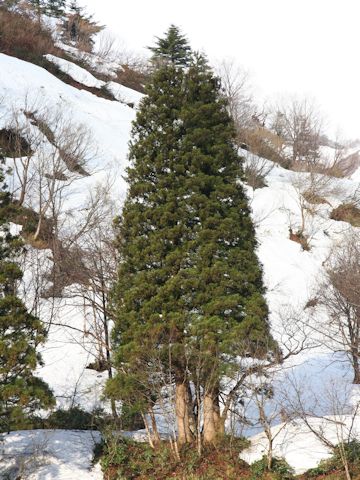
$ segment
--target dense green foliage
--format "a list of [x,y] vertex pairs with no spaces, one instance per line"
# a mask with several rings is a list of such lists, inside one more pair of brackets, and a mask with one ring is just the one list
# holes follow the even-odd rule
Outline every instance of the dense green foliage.
[[55,17],[60,17],[64,16],[66,4],[66,0],[29,0],[32,5],[39,14],[44,14]]
[[77,406],[75,406],[68,409],[58,409],[52,412],[43,423],[44,423],[43,428],[77,430],[98,430],[103,428],[107,420],[107,418],[102,409],[96,409],[91,412],[86,411]]
[[255,254],[256,242],[247,201],[242,184],[242,166],[233,141],[235,134],[233,123],[227,112],[227,105],[221,94],[220,83],[202,56],[194,55],[187,68],[175,61],[160,63],[153,73],[133,126],[130,147],[130,167],[127,173],[129,188],[119,225],[119,249],[121,260],[118,277],[113,296],[116,318],[114,336],[118,374],[108,385],[108,394],[145,410],[155,403],[163,384],[184,384],[189,381],[211,393],[219,393],[221,377],[238,370],[238,355],[262,356],[275,346],[269,333],[261,267]]
[[292,480],[294,477],[294,471],[286,461],[284,458],[273,458],[271,471],[268,470],[268,460],[266,455],[259,460],[255,462],[250,466],[251,474],[251,480],[260,480],[264,478],[268,478],[268,480]]
[[306,478],[313,478],[332,474],[334,472],[344,472],[344,459],[348,462],[350,473],[360,475],[360,442],[355,439],[341,445],[339,445],[335,448],[331,457],[320,462],[318,466],[307,471],[305,475]]
[[158,60],[171,62],[173,64],[179,66],[184,66],[189,64],[191,60],[191,49],[185,36],[180,33],[179,28],[174,25],[171,25],[166,33],[164,38],[157,38],[157,45],[154,47],[149,47],[149,49],[153,54],[153,60],[157,61]]
[[40,320],[27,311],[26,307],[17,295],[17,286],[22,277],[22,272],[16,260],[21,251],[22,245],[20,238],[11,234],[9,230],[8,220],[12,206],[9,194],[4,183],[4,173],[1,167],[0,176],[1,191],[0,196],[0,227],[2,235],[0,239],[0,431],[7,431],[23,423],[25,417],[40,408],[46,408],[54,404],[53,396],[47,385],[34,375],[35,368],[42,362],[40,356],[37,352],[37,348],[45,339],[45,329]]

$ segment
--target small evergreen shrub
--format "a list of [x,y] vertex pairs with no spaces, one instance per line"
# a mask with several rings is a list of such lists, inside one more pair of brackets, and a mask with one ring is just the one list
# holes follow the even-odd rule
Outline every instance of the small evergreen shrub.
[[[344,467],[341,453],[340,444],[334,450],[333,455],[329,458],[321,461],[317,467],[310,469],[306,472],[306,478],[312,478],[317,477],[323,475],[327,475],[333,472],[343,471]],[[341,446],[345,454],[350,470],[359,470],[360,466],[360,442],[357,440],[353,440]]]
[[101,427],[104,421],[103,412],[100,410],[95,410],[92,412],[88,412],[78,407],[73,407],[67,410],[63,409],[59,409],[53,412],[47,419],[46,424],[48,428],[74,430],[96,430]]
[[150,473],[153,469],[153,465],[155,461],[156,454],[147,443],[140,443],[111,434],[105,436],[104,445],[104,454],[101,460],[101,465],[104,472],[116,472],[116,475],[109,477],[116,479],[126,478],[130,480],[137,478],[140,474],[149,476],[145,477],[151,479]]
[[145,426],[141,415],[136,408],[124,403],[121,408],[120,423],[122,430],[127,430],[131,431],[143,429],[145,428]]
[[267,467],[268,461],[267,456],[263,456],[261,459],[253,463],[250,468],[251,472],[251,480],[261,480],[266,476],[274,480],[290,480],[294,478],[294,471],[292,467],[288,464],[284,458],[280,458],[274,457],[272,460],[272,467],[270,472]]

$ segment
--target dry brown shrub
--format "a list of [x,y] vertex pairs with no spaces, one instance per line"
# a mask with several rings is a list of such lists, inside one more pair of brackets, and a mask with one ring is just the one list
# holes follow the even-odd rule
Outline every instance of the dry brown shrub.
[[284,146],[283,140],[281,138],[264,127],[259,126],[254,128],[243,129],[238,135],[238,143],[245,144],[250,152],[260,157],[265,158],[279,164],[284,168],[288,168],[287,162],[282,154],[282,150]]
[[122,70],[117,70],[117,77],[116,81],[127,87],[135,90],[141,93],[144,93],[144,86],[147,81],[147,77],[146,73],[131,68],[126,65],[122,65]]
[[289,239],[294,242],[299,243],[304,251],[309,251],[310,249],[309,241],[308,237],[301,232],[302,231],[293,232],[291,228],[289,230]]
[[7,10],[4,6],[0,6],[0,52],[24,60],[42,67],[64,82],[80,90],[87,90],[97,96],[111,100],[115,100],[114,96],[104,88],[88,87],[76,81],[66,73],[62,72],[59,68],[44,57],[45,54],[52,54],[59,57],[64,58],[78,64],[80,63],[76,59],[68,57],[63,51],[55,46],[50,32],[40,23],[35,19],[32,18],[24,12],[20,13]]
[[327,204],[329,203],[325,198],[313,191],[309,190],[307,190],[302,194],[305,200],[309,203],[316,205]]
[[330,218],[337,221],[342,221],[350,223],[353,227],[360,227],[360,208],[354,203],[345,203],[340,205],[331,212]]
[[33,20],[28,16],[17,12],[9,11],[4,7],[0,7],[0,51],[8,55],[14,56],[27,61],[40,64],[43,62],[43,54],[56,53],[56,49],[50,32],[41,25],[37,21]]
[[8,157],[19,156],[28,156],[32,154],[32,150],[30,145],[26,139],[22,136],[20,132],[14,129],[10,128],[0,129],[0,149],[4,155]]

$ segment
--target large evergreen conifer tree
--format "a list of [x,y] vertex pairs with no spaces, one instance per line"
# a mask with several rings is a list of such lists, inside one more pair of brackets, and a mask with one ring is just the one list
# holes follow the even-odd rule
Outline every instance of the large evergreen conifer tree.
[[24,304],[17,295],[17,286],[22,277],[21,269],[15,259],[21,252],[22,244],[19,238],[10,234],[8,221],[9,209],[13,208],[4,181],[3,169],[1,164],[0,171],[0,312],[0,432],[8,431],[21,425],[29,414],[40,408],[48,408],[54,404],[54,399],[48,386],[40,379],[34,375],[34,371],[41,362],[41,358],[37,351],[38,346],[45,340],[45,328],[37,318],[28,312]]
[[[114,291],[114,301],[117,317],[114,340],[117,350],[116,362],[119,373],[107,390],[122,399],[136,397],[136,388],[144,394],[144,374],[154,402],[159,391],[156,381],[159,375],[167,375],[176,385],[175,407],[179,443],[191,442],[196,431],[192,406],[191,381],[201,391],[204,414],[204,440],[211,443],[223,429],[218,407],[222,376],[236,368],[238,355],[265,353],[272,343],[267,320],[267,308],[263,296],[262,271],[255,253],[256,241],[245,194],[241,182],[241,161],[234,147],[234,128],[221,95],[220,83],[202,56],[195,55],[182,60],[158,62],[133,126],[130,154],[131,166],[128,171],[129,190],[119,228],[119,246],[121,257],[118,282]],[[167,37],[152,50],[161,56],[162,49],[169,39],[170,30]],[[170,59],[165,50],[165,60]],[[179,50],[184,46],[181,40]]]

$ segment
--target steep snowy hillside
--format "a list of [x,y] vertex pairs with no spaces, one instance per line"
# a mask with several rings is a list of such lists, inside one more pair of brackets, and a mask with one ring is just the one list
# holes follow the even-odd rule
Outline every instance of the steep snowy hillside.
[[[34,150],[31,157],[35,169],[23,205],[40,212],[44,201],[39,195],[39,171],[46,178],[53,179],[60,194],[58,220],[62,227],[59,236],[86,229],[90,202],[96,191],[105,190],[112,202],[111,214],[119,213],[126,191],[126,184],[123,178],[127,164],[127,152],[131,123],[142,95],[115,82],[104,82],[74,63],[54,56],[46,57],[77,82],[90,87],[105,88],[118,100],[111,101],[66,84],[42,68],[0,53],[0,130],[17,129]],[[305,347],[298,355],[290,356],[279,371],[274,374],[275,399],[286,390],[290,391],[296,381],[305,380],[310,386],[322,376],[317,390],[326,389],[331,382],[344,382],[348,387],[352,379],[343,356],[337,356],[322,344],[310,321],[323,322],[324,314],[305,307],[315,295],[324,275],[324,264],[334,246],[341,245],[351,232],[360,233],[360,229],[343,222],[330,219],[331,211],[354,195],[359,186],[360,169],[347,179],[336,178],[327,183],[325,201],[306,214],[307,251],[300,243],[290,239],[292,231],[296,232],[304,219],[304,207],[299,193],[309,181],[309,174],[289,171],[266,161],[269,167],[265,187],[254,190],[247,187],[259,244],[258,254],[263,265],[273,334],[286,354],[293,346],[304,343]],[[80,406],[90,411],[97,407],[111,408],[102,398],[102,388],[109,372],[85,368],[98,359],[99,351],[89,326],[93,321],[94,312],[79,295],[71,293],[74,282],[66,281],[61,296],[42,295],[34,302],[36,290],[47,291],[52,286],[48,276],[54,265],[54,251],[47,245],[31,242],[24,260],[25,276],[23,292],[25,300],[48,326],[49,336],[42,352],[44,364],[39,373],[53,389],[59,406]],[[90,433],[37,432],[36,442],[46,441],[46,460],[52,467],[41,464],[37,474],[27,478],[101,478],[100,471],[88,472],[94,439]],[[50,174],[46,168],[41,170],[44,152],[51,155],[62,150],[56,135],[59,122],[65,136],[81,131],[85,142],[83,164],[73,166],[66,155],[60,155],[61,167]],[[6,439],[5,452],[8,468],[13,460],[11,452],[27,450],[28,433],[16,432]],[[254,404],[249,404],[247,413],[253,420],[246,433],[251,434],[262,429]],[[264,451],[263,435],[254,439],[254,447],[245,459],[254,460]],[[15,170],[9,180],[15,196],[20,196],[22,175]],[[276,447],[297,468],[300,451],[289,453]],[[25,165],[20,155],[6,160],[9,166]],[[41,271],[47,279],[40,287],[35,281],[35,271]],[[320,448],[321,454],[301,466],[313,466],[327,452]],[[280,413],[269,422],[279,424]],[[289,435],[297,435],[296,427],[291,426]],[[65,446],[63,452],[56,448],[60,441]],[[74,453],[77,443],[85,448]],[[271,401],[265,410],[271,413]],[[310,443],[300,448],[313,448]],[[245,155],[250,162],[250,154],[244,151]]]
[[[58,189],[59,217],[64,232],[80,230],[87,220],[89,202],[98,190],[107,189],[106,193],[119,208],[126,192],[126,186],[123,177],[126,165],[127,145],[132,121],[135,116],[134,106],[141,98],[140,94],[114,82],[109,85],[118,101],[105,100],[86,91],[67,85],[42,68],[15,58],[0,54],[0,132],[16,131],[31,147],[31,165],[29,169],[31,180],[27,184],[24,206],[39,212],[44,199],[38,194],[41,188],[46,188],[41,179],[58,176],[55,183]],[[82,298],[64,293],[63,298],[39,298],[38,293],[39,286],[38,275],[43,276],[52,272],[54,251],[28,245],[24,261],[24,278],[23,295],[29,307],[48,325],[49,333],[47,342],[41,351],[44,363],[39,373],[48,383],[53,390],[59,407],[80,406],[88,411],[105,406],[102,400],[102,388],[108,373],[85,368],[99,356],[97,341],[88,333],[93,322],[91,309],[85,305]],[[74,432],[18,433],[6,437],[1,453],[0,472],[8,472],[24,464],[24,472],[29,465],[28,478],[102,478],[101,471],[89,472],[94,442],[98,438],[97,434]],[[55,154],[61,147],[53,141],[60,130],[63,136],[62,145],[68,145],[74,132],[74,157],[80,149],[87,167],[85,173],[74,171]],[[18,199],[26,161],[22,153],[18,157],[14,154],[6,162],[14,170],[8,182]],[[88,84],[92,75],[71,62],[66,62],[68,72],[80,83]],[[53,158],[52,168],[44,163],[44,158]],[[29,452],[36,444],[42,452]],[[52,283],[48,280],[39,288],[46,288]],[[34,467],[33,456],[40,455]],[[112,217],[104,219],[104,223],[111,223]],[[93,79],[97,85],[103,85],[102,81]]]
[[[125,184],[121,179],[126,163],[127,145],[131,122],[136,117],[133,109],[119,102],[111,101],[100,98],[84,90],[79,90],[62,82],[45,70],[27,62],[0,54],[1,70],[0,88],[1,96],[0,110],[1,114],[1,123],[4,127],[13,121],[12,115],[14,111],[40,111],[44,110],[59,111],[65,114],[69,121],[87,126],[92,134],[97,150],[90,166],[94,172],[82,188],[93,185],[106,171],[121,182],[117,187],[117,191],[125,192]],[[26,127],[26,116],[19,119]],[[96,171],[101,169],[101,175]],[[75,63],[72,68],[76,68]]]
[[[86,167],[89,174],[85,176],[77,175],[73,182],[67,187],[66,196],[61,206],[61,214],[70,225],[81,221],[85,214],[87,197],[100,185],[111,189],[113,199],[120,204],[125,195],[126,187],[122,176],[126,166],[127,145],[131,123],[135,116],[134,109],[123,103],[100,98],[84,90],[79,90],[62,82],[43,69],[15,58],[0,54],[0,128],[11,128],[15,124],[25,138],[31,139],[36,135],[40,138],[41,148],[53,148],[48,139],[29,120],[27,112],[45,113],[50,129],[57,119],[54,113],[58,112],[62,122],[86,129],[86,138],[91,144]],[[60,402],[76,404],[80,403],[91,409],[100,402],[101,390],[97,385],[102,384],[104,374],[84,369],[94,358],[91,343],[83,332],[84,321],[84,308],[74,305],[74,300],[58,299],[53,302],[43,299],[41,307],[42,320],[49,321],[48,314],[57,311],[56,323],[66,323],[80,331],[68,329],[57,325],[50,328],[48,343],[43,351],[44,365],[41,375],[49,382]],[[46,264],[46,259],[51,256],[50,252],[34,250],[30,248],[28,255],[29,262],[34,261],[34,257],[43,259],[42,263]],[[28,301],[32,302],[31,291],[33,279],[30,271],[25,271]],[[117,84],[118,89],[132,95],[131,100],[138,99],[141,95]],[[15,173],[11,181],[14,191],[20,185]],[[62,173],[70,178],[71,174],[63,164]],[[81,68],[72,63],[72,67],[77,74]],[[9,166],[13,167],[13,159],[8,159]],[[25,204],[29,203],[31,199],[25,198]]]

